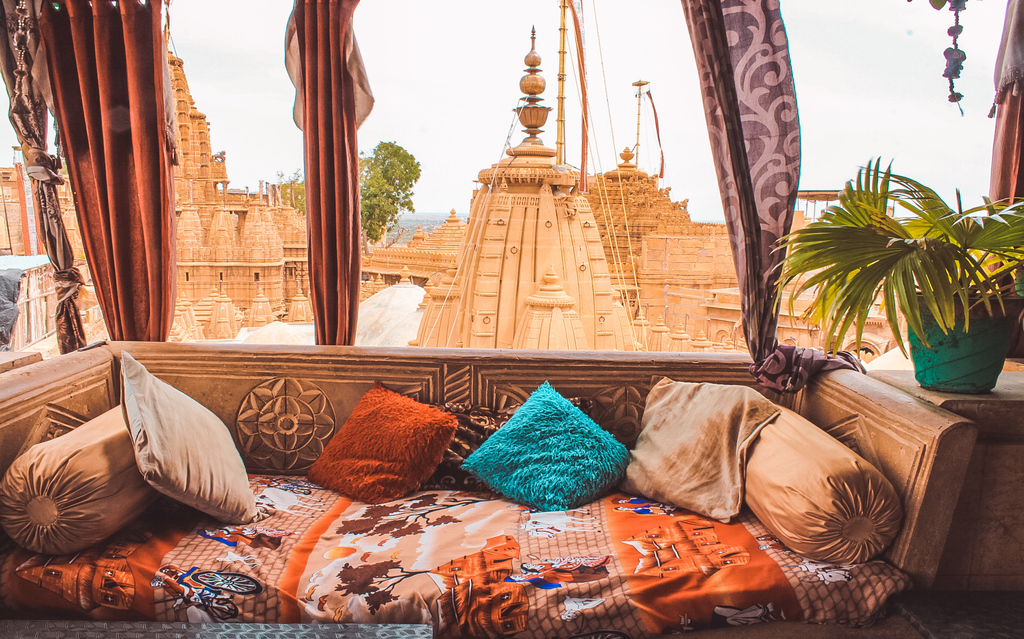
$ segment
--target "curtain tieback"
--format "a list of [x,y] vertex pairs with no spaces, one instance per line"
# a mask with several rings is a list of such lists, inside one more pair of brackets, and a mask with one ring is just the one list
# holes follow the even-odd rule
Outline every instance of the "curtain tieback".
[[26,143],[21,146],[25,159],[27,175],[37,181],[57,185],[65,183],[58,171],[61,165],[60,160],[57,156],[48,154],[42,150]]
[[56,270],[54,274],[54,283],[56,292],[59,293],[58,306],[69,299],[78,299],[80,288],[85,284],[84,280],[80,272],[76,266],[71,268],[62,270]]
[[749,371],[763,386],[784,393],[795,393],[804,387],[808,381],[817,375],[829,371],[843,369],[856,370],[862,373],[866,371],[858,358],[846,351],[840,351],[830,358],[821,349],[802,348],[786,344],[777,346],[775,350],[764,359],[750,366]]

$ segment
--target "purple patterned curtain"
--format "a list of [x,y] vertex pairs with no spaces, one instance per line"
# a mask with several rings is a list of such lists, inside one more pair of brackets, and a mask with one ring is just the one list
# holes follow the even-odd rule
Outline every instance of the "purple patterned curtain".
[[774,303],[775,268],[784,255],[773,251],[779,238],[787,233],[791,225],[800,169],[799,122],[786,35],[777,0],[682,0],[699,72],[707,122],[741,294],[744,335],[755,362],[763,360],[776,346],[777,307]]
[[682,0],[700,79],[707,123],[740,290],[744,336],[755,363],[750,370],[766,386],[795,391],[807,378],[810,360],[825,359],[822,352],[777,353],[776,330],[779,312],[774,298],[779,264],[785,252],[775,250],[779,239],[790,231],[800,171],[800,133],[796,99],[785,29],[777,0]]

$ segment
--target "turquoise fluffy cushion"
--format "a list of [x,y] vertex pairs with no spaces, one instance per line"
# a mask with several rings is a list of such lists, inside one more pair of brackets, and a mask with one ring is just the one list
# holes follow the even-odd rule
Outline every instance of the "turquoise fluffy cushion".
[[493,490],[521,503],[547,511],[556,511],[574,508],[595,500],[624,477],[629,458],[627,449],[545,382],[534,392],[505,425],[487,439],[463,464],[463,468],[472,472]]

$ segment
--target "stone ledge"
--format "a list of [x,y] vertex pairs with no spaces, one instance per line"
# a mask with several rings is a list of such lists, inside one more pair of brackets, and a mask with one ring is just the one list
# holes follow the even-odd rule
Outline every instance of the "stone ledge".
[[38,352],[0,352],[0,373],[20,367],[29,364],[42,361],[42,355]]
[[1024,372],[1006,370],[1000,375],[997,386],[992,392],[984,394],[970,394],[948,393],[924,389],[916,383],[913,370],[900,371],[870,371],[869,376],[884,382],[920,399],[977,423],[979,427],[978,443],[1024,443]]

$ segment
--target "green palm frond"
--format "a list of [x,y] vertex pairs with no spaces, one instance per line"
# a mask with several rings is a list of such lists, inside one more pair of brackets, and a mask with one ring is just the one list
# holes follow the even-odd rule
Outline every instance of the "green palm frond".
[[914,180],[882,169],[879,159],[862,168],[838,195],[838,204],[827,208],[821,219],[787,236],[782,243],[788,255],[783,263],[777,292],[780,301],[784,290],[791,288],[790,309],[793,313],[797,297],[810,291],[815,294],[803,317],[821,327],[827,344],[839,344],[852,328],[859,346],[871,308],[880,300],[900,350],[906,353],[896,310],[902,311],[908,326],[926,344],[920,310],[925,306],[945,332],[955,325],[957,309],[966,309],[977,303],[992,314],[1006,296],[1016,296],[1011,277],[1024,259],[1024,202],[1011,206],[986,200],[983,205],[963,211],[958,192],[956,209],[951,208],[934,190]]

